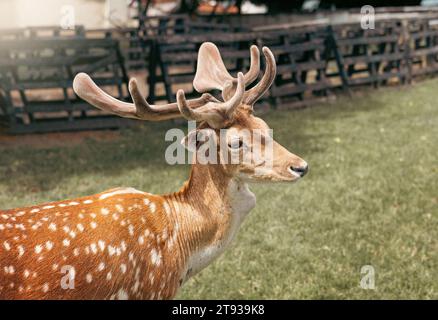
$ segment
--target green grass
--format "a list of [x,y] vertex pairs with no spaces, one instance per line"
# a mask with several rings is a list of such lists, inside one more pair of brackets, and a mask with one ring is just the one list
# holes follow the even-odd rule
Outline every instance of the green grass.
[[[263,117],[274,130],[274,137],[291,151],[303,157],[310,165],[310,173],[300,183],[292,185],[253,185],[258,201],[257,206],[248,216],[231,248],[213,264],[187,283],[177,297],[185,299],[223,298],[230,299],[310,299],[359,299],[438,298],[438,212],[437,208],[438,180],[438,80],[428,80],[410,87],[389,88],[357,94],[353,99],[343,97],[333,103],[297,111],[271,112]],[[101,142],[87,139],[82,145],[33,149],[27,147],[7,148],[0,153],[0,208],[4,209],[90,194],[118,186],[130,186],[151,192],[162,193],[177,190],[188,175],[188,166],[171,166],[164,164],[164,133],[172,124],[149,124],[122,132],[118,140]],[[376,290],[364,290],[359,285],[362,265],[373,265],[376,273]]]

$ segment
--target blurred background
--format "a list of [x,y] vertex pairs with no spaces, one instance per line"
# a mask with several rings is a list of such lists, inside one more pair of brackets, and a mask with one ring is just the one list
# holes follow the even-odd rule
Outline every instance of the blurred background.
[[326,0],[288,1],[241,1],[99,0],[53,1],[1,0],[0,5],[0,129],[11,133],[26,133],[119,128],[133,123],[107,115],[93,108],[76,97],[71,88],[73,76],[80,71],[88,72],[110,93],[122,99],[130,99],[127,90],[128,77],[138,77],[142,91],[152,103],[175,101],[176,90],[183,87],[189,96],[196,95],[191,84],[196,68],[196,53],[203,41],[214,41],[221,49],[227,66],[231,72],[247,69],[249,64],[248,48],[253,44],[270,46],[276,55],[279,68],[275,84],[257,109],[306,107],[316,101],[333,99],[340,93],[348,93],[354,86],[369,85],[376,87],[398,83],[409,83],[417,77],[435,73],[437,66],[435,57],[438,8],[434,6],[434,1],[372,1],[366,4],[362,1],[343,2]]
[[[87,195],[119,186],[129,186],[155,193],[176,192],[188,175],[189,166],[169,166],[164,159],[166,130],[176,127],[186,130],[184,121],[153,123],[123,119],[96,109],[77,97],[72,89],[72,80],[77,72],[87,72],[108,94],[130,102],[127,86],[130,77],[137,77],[142,92],[149,102],[157,104],[174,102],[176,91],[182,87],[189,98],[201,95],[192,86],[199,46],[206,41],[215,42],[231,74],[248,71],[251,45],[268,46],[274,53],[277,63],[277,76],[271,88],[255,107],[255,112],[273,128],[275,139],[310,163],[310,173],[297,185],[258,185],[252,187],[259,202],[245,222],[231,250],[182,288],[178,298],[343,299],[438,299],[438,214],[437,205],[438,111],[436,103],[438,63],[438,0],[374,1],[303,0],[297,1],[79,0],[0,0],[0,210]],[[364,265],[374,269],[372,286],[362,286]]]

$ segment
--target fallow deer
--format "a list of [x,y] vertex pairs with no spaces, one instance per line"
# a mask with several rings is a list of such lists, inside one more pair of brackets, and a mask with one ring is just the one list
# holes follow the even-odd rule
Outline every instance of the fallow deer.
[[[96,195],[28,207],[0,211],[0,299],[172,299],[183,283],[218,257],[230,243],[246,215],[255,205],[255,197],[246,183],[275,181],[294,182],[307,172],[307,163],[273,140],[273,162],[269,167],[259,163],[217,164],[193,163],[189,179],[180,191],[171,194],[155,195],[131,188],[116,188]],[[204,94],[198,99],[186,100],[183,90],[177,91],[177,102],[165,105],[150,105],[140,93],[135,79],[130,79],[129,88],[133,103],[122,102],[105,93],[84,72],[76,75],[73,85],[76,94],[96,107],[120,116],[142,120],[158,121],[182,117],[198,122],[198,128],[186,136],[185,143],[196,141],[197,131],[207,129],[219,139],[219,129],[228,128],[238,133],[244,130],[262,130],[261,144],[268,140],[268,125],[253,114],[253,104],[265,94],[275,78],[276,70],[275,58],[268,48],[263,48],[267,68],[258,83],[247,90],[245,88],[257,79],[260,71],[260,53],[256,46],[251,46],[251,63],[249,71],[234,78],[227,71],[217,47],[211,43],[204,43],[199,50],[197,71],[193,85],[196,90]],[[222,102],[206,92],[213,89],[222,90]],[[229,148],[242,152],[242,142],[233,145],[229,140]],[[228,134],[225,139],[236,139]]]

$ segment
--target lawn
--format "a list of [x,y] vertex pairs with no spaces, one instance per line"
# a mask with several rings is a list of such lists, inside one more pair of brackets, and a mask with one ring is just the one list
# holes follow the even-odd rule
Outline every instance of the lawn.
[[[293,152],[303,157],[310,165],[310,173],[298,184],[256,185],[252,187],[258,198],[257,206],[249,215],[232,246],[215,262],[183,287],[177,298],[185,299],[372,299],[425,298],[438,299],[438,93],[438,79],[421,82],[409,87],[388,88],[357,93],[354,98],[341,97],[335,102],[301,110],[270,112],[263,117],[274,130],[274,138]],[[80,144],[71,145],[67,139],[64,146],[44,146],[45,135],[37,136],[42,141],[37,149],[26,146],[3,148],[0,155],[0,208],[4,209],[96,193],[117,186],[130,186],[151,192],[163,193],[177,190],[188,175],[188,166],[169,166],[164,163],[165,133],[173,124],[148,123],[141,127],[123,130],[113,139],[87,139]],[[361,268],[369,264],[375,269],[375,290],[360,288]]]

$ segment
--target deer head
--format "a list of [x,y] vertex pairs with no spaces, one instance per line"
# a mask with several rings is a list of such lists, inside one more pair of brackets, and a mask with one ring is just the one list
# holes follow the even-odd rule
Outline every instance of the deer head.
[[[268,125],[260,118],[255,116],[253,110],[254,103],[264,95],[272,84],[276,74],[276,62],[272,53],[266,46],[262,49],[266,62],[266,70],[258,83],[248,90],[245,89],[257,79],[260,71],[260,53],[256,46],[251,46],[251,65],[249,71],[245,74],[239,72],[236,78],[232,77],[227,70],[217,47],[213,43],[207,42],[200,47],[198,57],[197,70],[193,84],[197,91],[204,94],[198,99],[187,100],[182,90],[177,91],[177,102],[164,105],[150,105],[140,93],[135,79],[131,79],[129,83],[129,90],[132,97],[133,103],[122,102],[110,96],[96,86],[89,76],[83,73],[78,74],[74,79],[73,88],[78,95],[91,104],[101,109],[123,117],[143,120],[158,121],[183,117],[198,123],[197,129],[189,133],[183,141],[186,146],[194,145],[196,153],[205,141],[212,139],[216,141],[223,140],[217,146],[225,145],[229,152],[233,154],[238,154],[240,159],[246,158],[252,160],[229,163],[225,161],[223,151],[218,147],[216,151],[220,160],[219,164],[228,176],[248,181],[294,181],[305,175],[308,169],[307,163],[302,159],[289,151],[272,139]],[[269,146],[271,164],[267,165],[266,159],[255,156],[255,149],[263,154]],[[207,92],[213,89],[221,90],[223,101],[217,99]],[[210,138],[200,141],[199,137],[201,132]],[[225,135],[221,129],[227,129]]]

